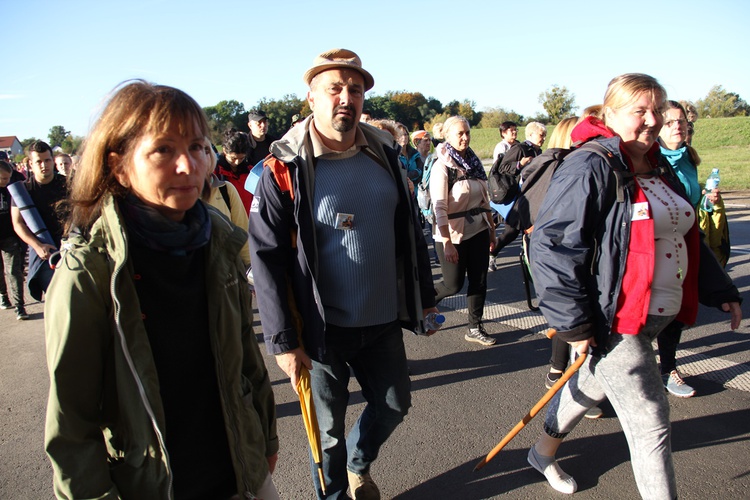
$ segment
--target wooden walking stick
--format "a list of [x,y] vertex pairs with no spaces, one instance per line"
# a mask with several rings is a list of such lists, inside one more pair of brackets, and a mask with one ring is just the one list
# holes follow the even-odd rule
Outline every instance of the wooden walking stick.
[[[575,373],[582,365],[587,357],[586,353],[580,355],[576,361],[565,371],[561,377],[544,395],[512,430],[475,466],[473,470],[477,471],[483,467],[513,439],[539,412]],[[544,334],[550,339],[558,332],[551,328]]]

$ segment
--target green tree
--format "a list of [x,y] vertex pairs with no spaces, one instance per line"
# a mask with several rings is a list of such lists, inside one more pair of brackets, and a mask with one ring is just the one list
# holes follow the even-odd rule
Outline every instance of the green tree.
[[247,114],[243,104],[235,100],[223,100],[215,105],[203,108],[208,119],[211,130],[211,139],[214,144],[221,144],[223,132],[227,129],[233,127],[239,130],[247,132]]
[[382,96],[376,95],[372,95],[365,99],[363,108],[363,112],[368,113],[375,119],[389,119],[396,120],[397,113],[396,104],[386,95]]
[[462,116],[467,119],[467,120],[472,127],[478,124],[481,119],[481,113],[475,111],[476,103],[467,99],[466,99],[460,103],[458,107],[458,115]]
[[70,135],[70,132],[66,130],[63,126],[57,125],[50,128],[48,136],[49,140],[49,145],[53,148],[57,146],[62,146],[63,141]]
[[478,128],[499,128],[500,124],[506,121],[512,121],[519,124],[523,122],[523,117],[519,114],[512,110],[508,111],[500,107],[495,108],[489,108],[482,113],[482,118],[478,125]]
[[424,119],[419,107],[428,106],[428,102],[424,95],[418,92],[410,92],[400,91],[386,94],[394,104],[396,115],[394,119],[398,122],[403,123],[409,130],[421,129]]
[[293,94],[287,94],[278,100],[263,98],[257,104],[256,108],[264,111],[267,115],[269,127],[267,133],[273,137],[281,137],[287,132],[291,124],[291,119],[293,115],[302,112],[305,102]]
[[544,92],[540,93],[539,97],[539,101],[543,106],[549,117],[549,122],[555,124],[564,119],[574,115],[574,110],[578,108],[575,104],[575,96],[565,86],[561,87],[555,84],[551,88]]
[[74,136],[70,133],[63,141],[61,145],[64,152],[70,154],[79,154],[80,150],[85,137],[80,136]]
[[699,116],[708,118],[717,117],[747,116],[750,112],[750,107],[738,94],[726,91],[721,85],[714,85],[705,98],[698,100],[695,104]]
[[451,101],[443,107],[442,114],[446,114],[450,117],[451,116],[459,115],[460,113],[459,109],[461,103],[456,100]]
[[38,139],[34,137],[30,137],[22,140],[20,142],[24,150],[26,150],[30,144],[31,145],[34,141],[35,143]]

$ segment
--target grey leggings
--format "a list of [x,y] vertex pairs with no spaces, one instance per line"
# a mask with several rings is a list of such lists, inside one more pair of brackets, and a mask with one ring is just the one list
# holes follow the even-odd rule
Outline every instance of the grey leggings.
[[544,427],[549,436],[562,438],[576,426],[588,409],[608,398],[619,418],[629,446],[633,471],[640,494],[644,499],[676,499],[676,484],[671,453],[669,407],[663,382],[657,366],[651,342],[662,329],[670,323],[674,316],[655,316],[649,315],[645,326],[639,335],[613,334],[609,336],[607,353],[604,357],[590,356],[579,370],[550,402]]

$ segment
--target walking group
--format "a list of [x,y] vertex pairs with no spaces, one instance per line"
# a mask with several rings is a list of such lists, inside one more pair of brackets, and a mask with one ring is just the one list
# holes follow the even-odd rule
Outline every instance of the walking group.
[[[309,378],[319,437],[319,458],[311,454],[312,491],[318,498],[370,500],[382,498],[371,468],[382,447],[407,414],[412,403],[403,331],[435,335],[431,317],[442,299],[459,292],[467,279],[467,340],[491,347],[496,341],[483,322],[490,258],[524,231],[540,309],[557,335],[549,381],[558,379],[572,353],[588,355],[581,368],[550,401],[542,435],[528,453],[528,461],[558,492],[575,493],[577,482],[556,463],[555,455],[565,436],[606,397],[611,402],[626,435],[638,491],[646,499],[677,499],[665,385],[683,385],[674,362],[681,329],[695,322],[699,302],[729,313],[733,330],[741,323],[739,292],[700,235],[696,210],[700,198],[694,150],[686,144],[687,119],[654,78],[641,74],[625,74],[611,80],[601,105],[567,130],[558,148],[595,142],[607,155],[575,147],[556,168],[530,232],[508,223],[502,237],[497,237],[485,168],[472,149],[469,121],[453,116],[431,134],[376,120],[362,120],[365,95],[376,83],[355,52],[337,48],[318,55],[303,75],[311,116],[295,116],[291,130],[278,140],[267,135],[267,115],[256,109],[249,114],[250,133],[226,130],[219,156],[209,140],[210,129],[202,108],[181,90],[138,80],[125,82],[114,89],[85,142],[82,155],[67,178],[55,172],[50,146],[36,142],[29,150],[32,172],[24,184],[52,237],[52,244],[39,241],[16,205],[9,208],[12,224],[0,226],[3,255],[16,309],[23,312],[23,255],[17,251],[25,243],[43,263],[55,262],[50,284],[42,284],[50,387],[44,443],[54,471],[54,490],[58,498],[189,499],[279,499],[274,472],[280,448],[291,445],[277,434],[275,398],[253,328],[252,299],[256,300],[266,348],[298,392]],[[517,123],[501,125],[505,171],[520,175],[541,157],[546,128],[530,123],[524,143],[516,142]],[[345,428],[351,373],[359,383],[366,404],[351,428]],[[423,225],[427,224],[443,278],[435,282]],[[13,170],[0,161],[0,195],[4,201]],[[672,333],[659,344],[663,376],[650,345],[664,330]],[[20,238],[11,246],[9,227]],[[3,307],[12,307],[3,288]]]

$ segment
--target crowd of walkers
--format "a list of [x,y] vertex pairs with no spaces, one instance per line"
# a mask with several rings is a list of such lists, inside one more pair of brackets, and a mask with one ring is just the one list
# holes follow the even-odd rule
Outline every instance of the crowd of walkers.
[[[10,292],[2,280],[2,309],[15,308],[18,320],[28,319],[24,304],[24,258],[29,250],[28,286],[43,297],[50,387],[44,443],[54,471],[54,490],[58,498],[279,499],[273,475],[280,446],[290,445],[277,435],[275,397],[253,329],[253,294],[257,303],[266,348],[300,395],[308,382],[317,416],[321,458],[311,455],[312,488],[318,498],[380,499],[380,491],[370,471],[380,449],[407,414],[412,402],[403,330],[432,336],[441,299],[459,292],[468,279],[466,340],[490,347],[497,342],[483,321],[489,261],[518,231],[498,241],[484,166],[472,149],[469,121],[459,115],[412,134],[402,123],[363,119],[364,98],[375,82],[355,52],[337,48],[318,55],[303,76],[311,116],[296,115],[281,140],[267,136],[267,116],[260,109],[249,112],[248,133],[227,129],[219,151],[209,142],[209,126],[201,107],[181,90],[138,80],[125,82],[114,89],[85,142],[81,158],[58,156],[42,141],[29,146],[27,167],[0,160],[0,246]],[[611,80],[601,105],[559,125],[551,138],[560,149],[592,141],[609,153],[609,161],[587,149],[573,150],[556,169],[529,238],[529,256],[540,309],[557,335],[547,385],[556,382],[570,357],[588,354],[582,367],[551,400],[541,437],[528,452],[528,461],[558,492],[575,493],[577,482],[558,465],[554,457],[564,438],[607,397],[626,434],[637,488],[643,498],[677,498],[666,391],[684,398],[693,394],[676,369],[675,354],[683,326],[695,323],[699,302],[729,312],[733,330],[741,323],[739,292],[699,233],[697,167],[700,159],[689,144],[687,111],[650,75],[625,74]],[[519,176],[541,153],[547,129],[534,121],[526,127],[526,141],[517,141],[518,123],[505,122],[495,152]],[[351,373],[359,381],[366,404],[348,432],[346,422]],[[428,227],[442,276],[435,282],[424,227]],[[661,370],[650,345],[658,338]],[[28,195],[37,217],[30,216],[23,192]],[[430,200],[426,210],[416,207],[422,195]]]

